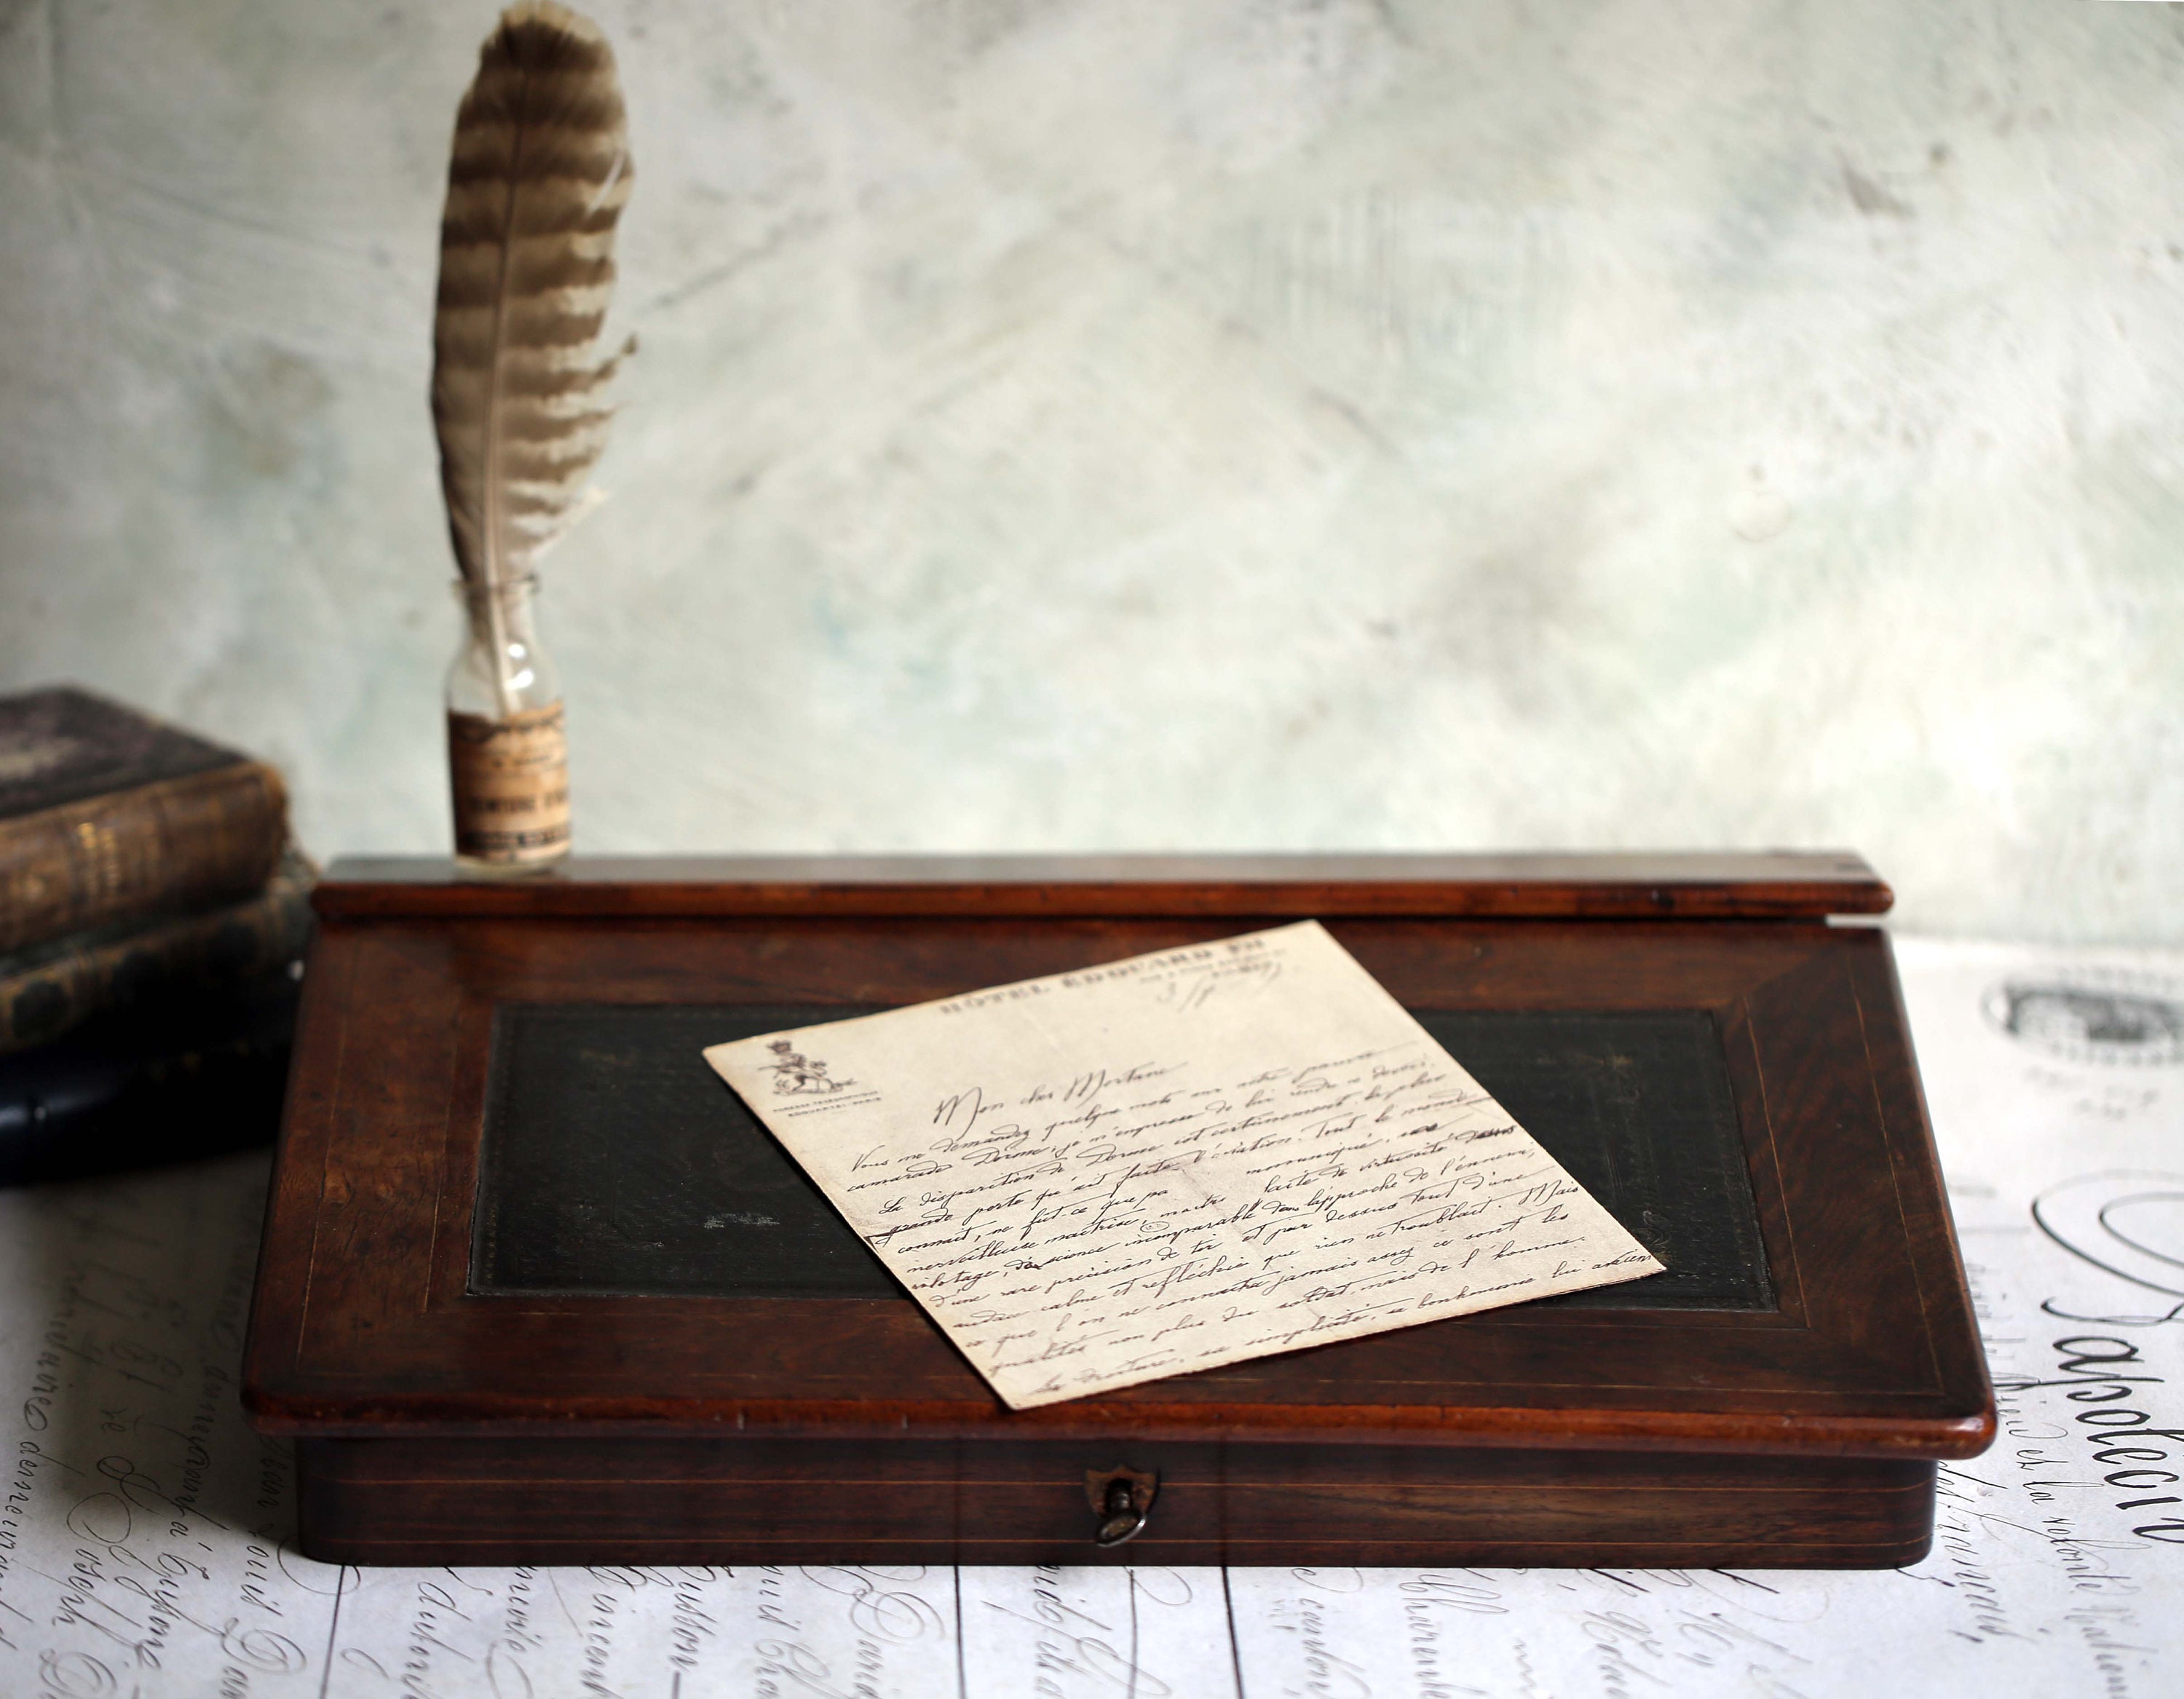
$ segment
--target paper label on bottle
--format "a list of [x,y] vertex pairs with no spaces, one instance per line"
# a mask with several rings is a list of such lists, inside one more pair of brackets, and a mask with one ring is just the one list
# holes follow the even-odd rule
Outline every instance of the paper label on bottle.
[[566,853],[571,838],[563,706],[558,703],[545,708],[521,711],[503,721],[450,711],[448,716],[449,761],[457,853],[476,860],[506,863],[549,861]]

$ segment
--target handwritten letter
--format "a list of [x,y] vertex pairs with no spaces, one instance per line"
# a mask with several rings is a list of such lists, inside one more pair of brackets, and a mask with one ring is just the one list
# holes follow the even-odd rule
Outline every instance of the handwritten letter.
[[705,1054],[1001,1396],[1017,1409],[1658,1272],[1660,1266],[1315,922],[716,1047]]

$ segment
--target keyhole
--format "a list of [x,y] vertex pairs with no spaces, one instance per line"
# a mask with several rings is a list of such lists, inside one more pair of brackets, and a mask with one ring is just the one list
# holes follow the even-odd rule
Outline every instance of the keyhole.
[[1141,1531],[1146,1522],[1145,1513],[1136,1507],[1132,1484],[1127,1479],[1119,1478],[1110,1482],[1106,1490],[1103,1518],[1095,1535],[1096,1544],[1105,1548],[1123,1544]]

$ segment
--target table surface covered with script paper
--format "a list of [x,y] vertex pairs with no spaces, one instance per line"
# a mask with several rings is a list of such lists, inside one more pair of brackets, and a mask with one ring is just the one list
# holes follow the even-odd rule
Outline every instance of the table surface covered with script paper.
[[0,1515],[0,1692],[62,1696],[243,1694],[282,1699],[733,1695],[1238,1699],[1323,1693],[1407,1699],[1915,1694],[2159,1696],[2184,1691],[2184,955],[2064,951],[1906,941],[1897,946],[1920,1063],[1999,1399],[2002,1434],[1985,1457],[1943,1468],[1931,1557],[1904,1572],[714,1568],[357,1571],[316,1565],[292,1551],[288,1451],[244,1427],[236,1386],[267,1166],[262,1155],[0,1197],[0,1423],[9,1431]]

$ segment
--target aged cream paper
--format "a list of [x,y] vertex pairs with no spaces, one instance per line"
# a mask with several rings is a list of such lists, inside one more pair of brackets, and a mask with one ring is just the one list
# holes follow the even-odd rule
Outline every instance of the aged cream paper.
[[1659,1272],[1661,1265],[1568,1174],[1315,921],[714,1048],[705,1054],[1010,1406],[1018,1408]]

